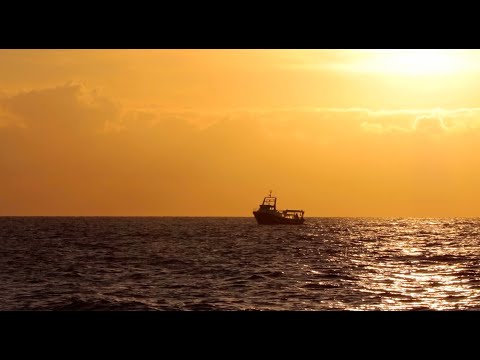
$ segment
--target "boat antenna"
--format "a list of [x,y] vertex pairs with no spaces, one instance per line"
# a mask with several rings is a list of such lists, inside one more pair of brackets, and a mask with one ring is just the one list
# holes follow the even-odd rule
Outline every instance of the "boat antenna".
[[272,191],[271,189],[269,192],[269,197],[271,197]]

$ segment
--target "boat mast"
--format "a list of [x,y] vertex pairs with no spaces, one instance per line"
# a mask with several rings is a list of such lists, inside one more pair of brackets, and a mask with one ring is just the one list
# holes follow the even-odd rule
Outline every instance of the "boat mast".
[[264,198],[263,205],[267,205],[272,206],[273,204],[273,210],[276,210],[276,197],[273,197],[272,194],[272,190],[270,190],[268,196]]

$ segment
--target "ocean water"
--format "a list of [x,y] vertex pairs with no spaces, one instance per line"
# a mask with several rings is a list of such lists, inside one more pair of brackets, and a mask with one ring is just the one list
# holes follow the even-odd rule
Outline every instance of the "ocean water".
[[0,310],[296,310],[480,310],[480,219],[440,219],[308,218],[303,226],[258,225],[252,218],[112,217],[0,217]]

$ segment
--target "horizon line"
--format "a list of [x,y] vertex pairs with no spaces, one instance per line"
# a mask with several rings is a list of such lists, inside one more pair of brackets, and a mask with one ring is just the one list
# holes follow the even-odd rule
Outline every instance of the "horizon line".
[[[88,217],[105,218],[148,218],[146,217],[157,218],[247,218],[256,219],[252,216],[218,215],[0,215],[0,218],[15,218],[26,217],[37,218],[41,217],[45,218],[49,217],[82,218]],[[359,215],[351,216],[329,215],[331,216],[313,216],[305,217],[306,220],[310,219],[327,218],[386,218],[401,218],[405,219],[409,218],[422,219],[446,219],[444,218],[473,219],[480,218],[480,215],[476,216],[390,216],[363,216]]]

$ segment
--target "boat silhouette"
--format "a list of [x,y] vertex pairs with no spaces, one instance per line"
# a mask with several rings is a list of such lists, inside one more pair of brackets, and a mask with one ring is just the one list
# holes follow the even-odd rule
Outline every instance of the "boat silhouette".
[[304,223],[304,210],[292,210],[294,209],[278,210],[276,208],[276,204],[277,198],[271,195],[272,191],[270,191],[268,196],[264,197],[263,203],[259,207],[258,209],[254,209],[253,214],[258,224],[267,225],[282,224],[299,225]]

